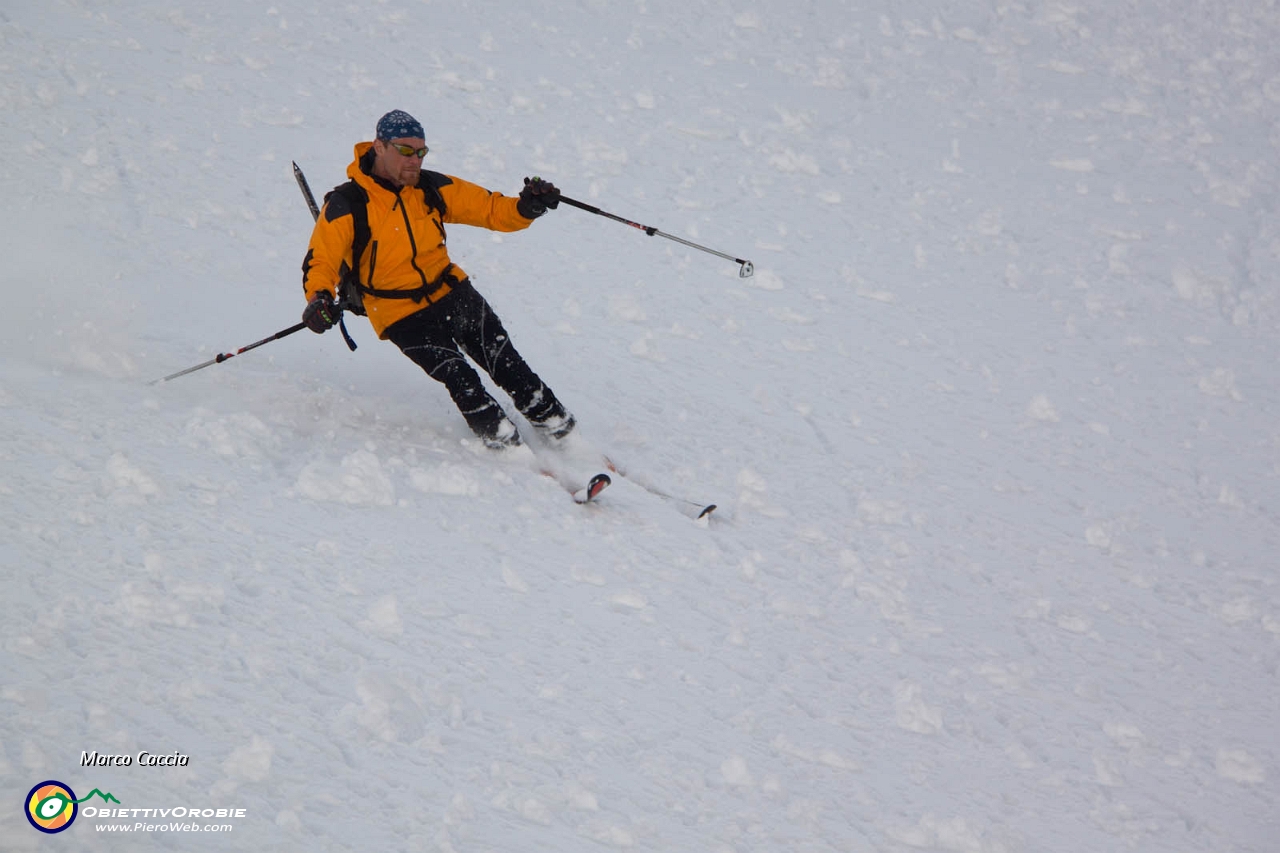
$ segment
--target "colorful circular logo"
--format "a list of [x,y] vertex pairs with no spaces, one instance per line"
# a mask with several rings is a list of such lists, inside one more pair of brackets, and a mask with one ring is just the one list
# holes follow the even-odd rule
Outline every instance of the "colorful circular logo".
[[26,799],[26,817],[33,827],[43,832],[52,834],[60,832],[68,828],[76,818],[78,811],[75,794],[66,784],[53,780],[49,780],[33,786]]

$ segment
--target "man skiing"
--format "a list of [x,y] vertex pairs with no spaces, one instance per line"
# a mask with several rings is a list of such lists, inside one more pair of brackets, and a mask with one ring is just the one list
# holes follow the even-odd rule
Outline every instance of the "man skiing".
[[458,178],[420,168],[428,149],[421,124],[405,111],[393,110],[378,120],[374,141],[357,143],[347,174],[350,180],[327,195],[303,264],[303,286],[308,302],[301,319],[313,331],[320,334],[339,322],[342,307],[363,308],[379,337],[391,341],[433,378],[443,383],[473,432],[491,449],[504,449],[522,445],[520,433],[466,359],[467,355],[512,397],[518,411],[543,435],[556,442],[574,430],[574,418],[515,350],[500,319],[447,253],[444,223],[459,223],[505,232],[523,230],[547,210],[557,208],[561,193],[551,182],[527,178],[518,197],[507,197]]

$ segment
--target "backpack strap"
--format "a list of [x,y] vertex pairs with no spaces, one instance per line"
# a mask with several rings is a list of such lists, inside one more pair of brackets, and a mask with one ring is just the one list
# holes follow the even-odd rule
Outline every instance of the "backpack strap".
[[453,183],[448,176],[438,172],[426,170],[420,170],[418,186],[423,195],[425,203],[429,209],[433,208],[438,211],[442,219],[447,216],[447,206],[440,189]]
[[361,257],[371,238],[367,209],[369,198],[366,190],[352,179],[330,191],[325,197],[325,216],[328,221],[333,221],[347,215],[352,215],[354,228],[353,245],[353,268],[358,270]]
[[371,239],[371,232],[368,221],[368,193],[354,181],[348,181],[326,194],[324,211],[327,221],[333,221],[347,215],[352,216],[353,226],[352,262],[349,268],[345,263],[341,267],[337,295],[343,308],[359,315],[365,315],[360,291],[359,270],[362,256]]

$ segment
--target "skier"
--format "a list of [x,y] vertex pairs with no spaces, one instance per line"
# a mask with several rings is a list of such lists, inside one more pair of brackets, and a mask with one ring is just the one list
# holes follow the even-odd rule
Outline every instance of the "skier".
[[374,141],[357,143],[347,173],[350,180],[327,195],[302,266],[306,306],[301,319],[313,332],[322,333],[340,321],[342,306],[366,314],[379,337],[393,342],[429,375],[444,384],[471,429],[487,447],[500,450],[522,445],[520,433],[465,358],[469,356],[511,397],[520,413],[546,438],[557,442],[574,430],[575,419],[514,348],[500,319],[461,268],[449,261],[444,223],[458,223],[507,232],[522,230],[560,202],[560,191],[550,182],[528,177],[518,197],[508,197],[452,176],[420,168],[428,151],[422,125],[405,111],[392,110],[378,120]]

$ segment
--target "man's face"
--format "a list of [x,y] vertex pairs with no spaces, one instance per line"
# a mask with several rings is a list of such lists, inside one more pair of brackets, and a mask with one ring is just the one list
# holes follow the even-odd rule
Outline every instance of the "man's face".
[[388,141],[375,139],[375,171],[384,177],[405,186],[416,186],[427,146],[422,138],[398,138]]

